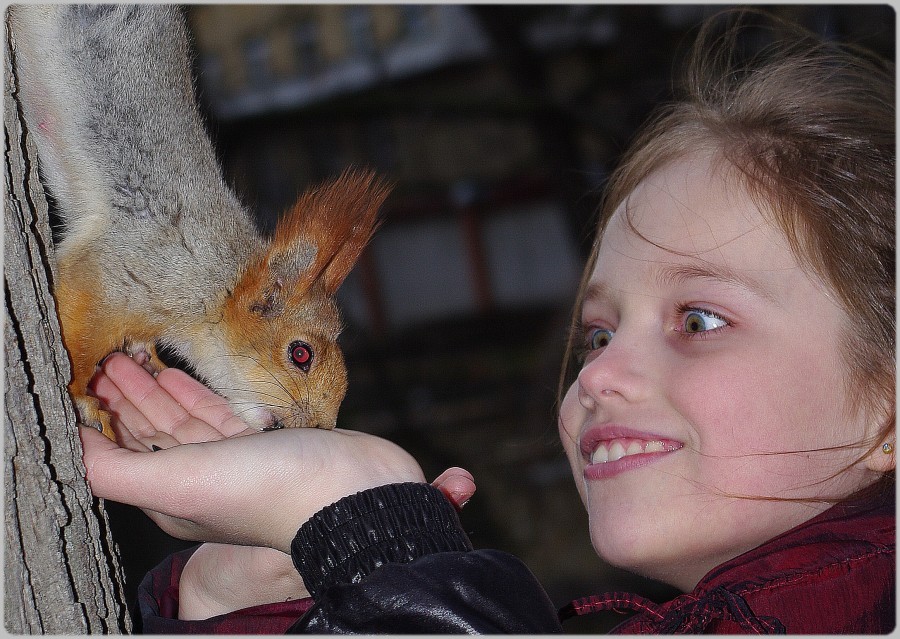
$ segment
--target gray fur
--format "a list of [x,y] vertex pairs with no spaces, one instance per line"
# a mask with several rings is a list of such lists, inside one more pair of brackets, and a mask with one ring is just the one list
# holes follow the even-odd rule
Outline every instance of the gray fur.
[[[254,223],[225,182],[194,101],[188,42],[183,18],[177,7],[161,5],[15,5],[10,8],[17,68],[29,131],[39,135],[37,140],[42,173],[61,208],[68,238],[62,241],[61,254],[72,246],[85,247],[103,256],[103,283],[112,284],[110,295],[122,308],[181,309],[186,317],[201,315],[212,301],[203,298],[204,292],[228,290],[240,267],[264,244]],[[147,294],[135,300],[134,282]]]

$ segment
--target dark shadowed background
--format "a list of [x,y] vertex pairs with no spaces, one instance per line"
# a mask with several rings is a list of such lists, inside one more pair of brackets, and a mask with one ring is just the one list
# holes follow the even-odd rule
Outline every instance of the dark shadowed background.
[[[351,384],[338,421],[341,427],[368,431],[396,441],[413,453],[431,478],[450,465],[464,466],[475,474],[479,491],[461,515],[475,547],[496,547],[517,554],[535,572],[557,604],[605,590],[635,590],[652,598],[670,595],[669,589],[607,567],[590,547],[586,519],[556,434],[556,388],[571,306],[592,233],[592,221],[601,186],[624,146],[655,104],[669,96],[671,77],[698,21],[725,5],[306,5],[195,5],[185,9],[195,44],[198,94],[229,181],[267,229],[304,188],[336,175],[350,165],[372,167],[396,185],[383,210],[383,226],[339,294],[347,326],[342,338]],[[896,14],[889,5],[766,5],[763,10],[794,19],[822,35],[856,41],[894,58]],[[144,572],[183,543],[167,538],[136,510],[110,505],[131,598]],[[569,621],[570,632],[600,632],[622,619],[613,613]]]

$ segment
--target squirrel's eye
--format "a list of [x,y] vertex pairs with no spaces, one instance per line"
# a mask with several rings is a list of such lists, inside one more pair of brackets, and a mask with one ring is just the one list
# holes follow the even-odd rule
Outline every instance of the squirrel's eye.
[[302,341],[298,341],[292,343],[289,347],[289,352],[292,363],[303,372],[308,372],[311,366],[313,359],[313,353],[310,345]]

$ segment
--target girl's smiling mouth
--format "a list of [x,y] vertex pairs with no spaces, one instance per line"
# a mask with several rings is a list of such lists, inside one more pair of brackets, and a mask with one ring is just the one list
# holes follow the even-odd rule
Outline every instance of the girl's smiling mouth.
[[645,441],[634,439],[616,439],[610,442],[600,442],[594,450],[590,457],[590,463],[604,463],[617,461],[623,457],[641,454],[667,452],[678,449],[660,440]]
[[683,443],[650,434],[632,432],[619,428],[604,427],[587,431],[581,440],[581,451],[586,464],[584,472],[585,479],[601,479],[610,477],[625,471],[640,467],[656,461],[667,454],[683,448]]

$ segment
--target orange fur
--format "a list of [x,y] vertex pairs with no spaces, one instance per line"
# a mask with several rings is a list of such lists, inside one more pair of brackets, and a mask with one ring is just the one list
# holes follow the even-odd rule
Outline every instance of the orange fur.
[[296,238],[313,238],[318,250],[314,262],[298,279],[293,292],[300,294],[316,281],[321,279],[326,295],[333,295],[350,271],[377,228],[376,218],[380,207],[389,193],[389,187],[378,181],[372,172],[345,171],[341,176],[331,183],[306,192],[279,222],[271,243],[267,261],[271,261],[273,256],[291,249],[296,244]]
[[[333,296],[375,231],[378,210],[389,190],[370,173],[345,172],[339,179],[305,193],[283,218],[267,247],[240,272],[236,282],[221,281],[222,290],[203,291],[208,300],[222,299],[223,307],[207,309],[212,317],[198,317],[191,326],[181,325],[176,339],[191,345],[194,365],[202,364],[214,388],[229,398],[236,413],[256,425],[334,427],[347,384],[343,356],[336,342],[342,324]],[[71,389],[84,422],[101,425],[105,434],[113,438],[108,416],[87,393],[87,386],[99,362],[113,350],[146,349],[158,364],[151,344],[163,335],[180,311],[161,317],[122,314],[122,309],[113,308],[106,298],[99,271],[88,250],[69,252],[60,262],[60,279],[56,291],[64,340],[73,362]],[[291,361],[291,347],[301,341],[312,349],[314,363],[305,371]]]
[[[259,375],[258,383],[269,388],[267,400],[286,426],[302,425],[329,428],[334,426],[338,410],[346,391],[346,372],[342,354],[335,341],[342,326],[333,297],[376,230],[378,210],[389,190],[370,173],[346,172],[337,179],[304,193],[280,221],[267,250],[242,274],[222,312],[228,353],[243,353],[243,359],[234,363],[235,367],[248,366],[245,375]],[[301,372],[289,362],[288,347],[299,339],[313,347],[316,364],[307,372]]]
[[143,343],[157,368],[162,368],[152,343],[155,336],[159,334],[159,327],[138,316],[122,316],[120,312],[106,304],[102,285],[95,266],[83,256],[77,256],[60,262],[60,280],[54,291],[58,307],[63,341],[71,358],[72,376],[68,389],[79,409],[81,420],[89,424],[100,424],[104,434],[111,439],[115,439],[109,423],[110,415],[100,409],[97,399],[87,396],[87,387],[96,370],[98,364],[111,352],[118,350],[130,351],[132,344]]

